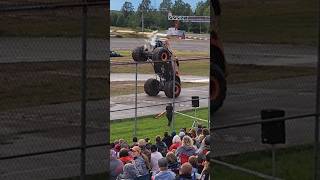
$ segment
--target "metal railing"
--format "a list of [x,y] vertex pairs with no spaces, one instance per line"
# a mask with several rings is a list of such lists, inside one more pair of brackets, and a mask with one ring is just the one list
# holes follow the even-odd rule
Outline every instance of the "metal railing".
[[[81,143],[79,146],[75,146],[66,148],[59,148],[50,150],[34,152],[30,153],[25,153],[14,155],[0,155],[0,161],[9,160],[21,159],[25,158],[65,152],[69,152],[80,151],[80,162],[79,160],[80,167],[78,176],[83,180],[86,178],[86,162],[87,150],[90,149],[100,147],[108,147],[110,143],[108,138],[104,138],[104,143],[96,143],[88,145],[86,141],[87,139],[87,113],[86,115],[87,107],[87,80],[88,82],[87,73],[87,52],[88,44],[87,46],[88,34],[88,9],[92,7],[108,9],[110,4],[109,1],[101,0],[81,0],[83,1],[70,2],[64,1],[66,2],[27,2],[11,3],[4,5],[0,6],[0,14],[4,15],[9,14],[19,13],[44,12],[51,10],[65,10],[77,8],[82,8],[81,23],[81,70],[81,111],[80,115],[81,139]],[[106,25],[106,36],[108,36],[109,31]],[[106,55],[105,59],[108,59],[108,55]],[[108,107],[106,107],[106,111],[108,111]],[[105,171],[107,171],[108,163]],[[105,155],[107,158],[109,156]],[[0,173],[0,177],[2,176]]]

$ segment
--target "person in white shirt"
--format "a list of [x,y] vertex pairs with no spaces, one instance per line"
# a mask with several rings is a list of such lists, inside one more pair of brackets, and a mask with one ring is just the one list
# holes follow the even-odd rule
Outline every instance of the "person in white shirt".
[[152,174],[153,176],[157,174],[160,170],[160,169],[158,165],[158,160],[162,158],[163,158],[163,157],[161,153],[157,151],[157,147],[156,145],[152,145],[151,148],[151,168]]

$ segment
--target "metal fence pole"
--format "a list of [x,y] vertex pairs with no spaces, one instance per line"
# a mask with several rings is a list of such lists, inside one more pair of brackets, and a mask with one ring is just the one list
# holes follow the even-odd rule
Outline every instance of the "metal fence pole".
[[[81,71],[81,148],[80,159],[81,163],[80,168],[80,178],[81,180],[85,180],[86,170],[86,107],[87,99],[86,95],[87,91],[87,43],[87,14],[88,8],[87,6],[83,6],[82,11],[82,50]],[[83,0],[84,3],[87,0]]]
[[137,131],[136,133],[137,125],[137,109],[138,111],[137,102],[138,86],[137,82],[138,80],[138,64],[136,61],[135,66],[135,73],[136,71],[135,76],[135,113],[134,128],[134,136],[137,136]]
[[272,176],[275,177],[276,177],[276,163],[275,150],[276,152],[275,145],[274,144],[270,145],[273,147],[271,147],[272,151]]
[[175,123],[174,125],[175,119],[175,86],[176,86],[175,82],[176,78],[176,73],[175,62],[171,57],[171,61],[173,69],[173,93],[172,104],[173,108],[172,119],[172,131],[175,131]]
[[[320,23],[320,11],[318,11],[318,48],[317,57],[318,55],[317,62],[317,75],[316,94],[316,105],[315,109],[316,113],[315,120],[315,133],[314,154],[315,157],[314,162],[314,179],[316,180],[320,178],[319,175],[319,154],[318,156],[319,150],[319,120],[320,104],[319,106],[320,101],[320,97],[319,93],[320,89]],[[320,7],[320,3],[318,0],[318,7]]]

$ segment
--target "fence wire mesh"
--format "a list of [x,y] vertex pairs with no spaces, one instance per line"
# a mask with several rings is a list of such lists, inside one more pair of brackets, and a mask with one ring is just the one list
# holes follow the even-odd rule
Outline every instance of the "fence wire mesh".
[[[109,55],[109,32],[108,17],[109,9],[106,1],[71,1],[55,0],[53,1],[1,1],[0,7],[1,19],[0,33],[1,37],[1,85],[1,115],[0,152],[1,156],[0,167],[0,179],[51,179],[73,177],[88,174],[106,172],[108,168],[107,157],[108,132],[109,106],[108,93],[109,81],[108,77],[109,69],[108,61]],[[86,97],[82,98],[81,88],[85,87],[82,83],[86,79]],[[85,127],[83,121],[83,103],[85,104],[86,120]],[[82,74],[84,68],[87,73],[86,78]],[[82,67],[84,58],[88,61]]]
[[[225,55],[229,65],[228,87],[227,96],[222,109],[217,112],[211,117],[213,122],[212,133],[212,146],[215,160],[213,173],[214,179],[272,179],[272,175],[281,179],[320,179],[317,175],[319,167],[316,162],[319,154],[316,150],[318,135],[318,129],[316,121],[319,111],[319,92],[318,15],[318,1],[295,1],[295,3],[284,1],[277,3],[270,1],[248,1],[240,2],[222,2],[223,12],[219,34],[223,38]],[[285,121],[286,143],[275,145],[275,165],[272,164],[272,145],[262,144],[261,118],[260,111],[264,109],[280,109],[285,111],[285,117],[294,117]],[[308,18],[305,24],[294,20]],[[298,9],[304,9],[304,14],[299,13]],[[274,129],[269,133],[276,133]]]

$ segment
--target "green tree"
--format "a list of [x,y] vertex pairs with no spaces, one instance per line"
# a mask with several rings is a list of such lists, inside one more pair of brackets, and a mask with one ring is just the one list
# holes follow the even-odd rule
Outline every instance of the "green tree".
[[173,14],[176,15],[191,15],[193,14],[192,9],[190,4],[183,2],[183,0],[176,0],[172,7],[172,9],[171,9]]
[[[193,12],[190,4],[183,2],[183,0],[176,0],[172,7],[172,11],[173,15],[184,16],[192,16],[193,14]],[[189,30],[188,25],[188,23],[183,22],[179,22],[179,29],[185,30]]]
[[126,19],[123,14],[119,14],[121,15],[118,15],[116,23],[116,26],[123,27],[127,26],[126,25]]
[[172,7],[172,3],[173,4],[171,0],[164,0],[160,3],[159,10],[164,10],[164,9],[168,11],[170,11]]
[[123,13],[124,17],[128,17],[128,15],[132,14],[134,11],[134,7],[131,2],[127,2],[127,0],[123,5],[121,9],[122,13]]
[[141,0],[143,1],[139,4],[138,11],[141,11],[148,12],[152,10],[151,4],[151,0]]

